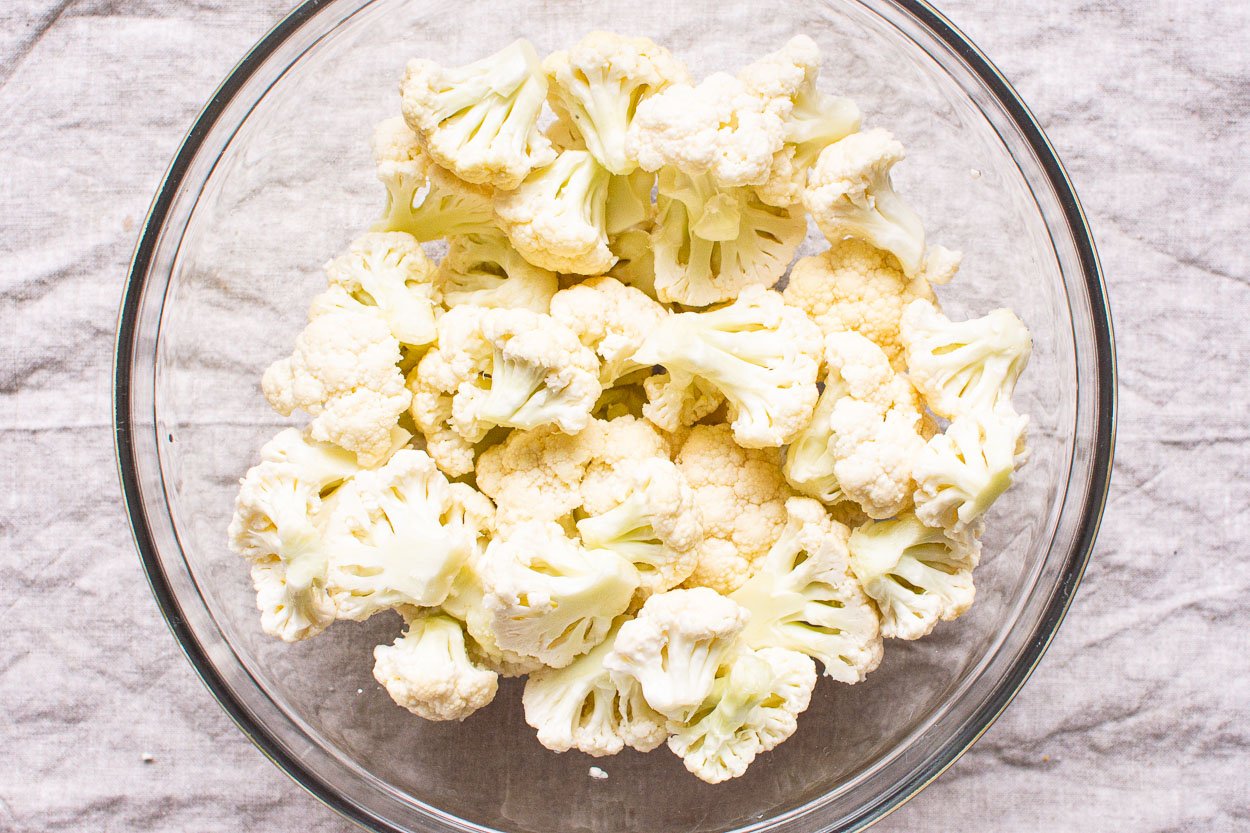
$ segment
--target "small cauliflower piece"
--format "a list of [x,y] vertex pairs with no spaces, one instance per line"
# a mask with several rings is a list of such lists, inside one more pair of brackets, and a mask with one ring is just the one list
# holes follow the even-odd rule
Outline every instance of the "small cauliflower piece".
[[[816,381],[820,364],[821,336],[819,329],[800,311],[785,305],[779,293],[752,286],[730,305],[712,311],[671,315],[649,333],[633,360],[641,365],[662,364],[670,376],[664,388],[685,391],[699,378],[716,389],[729,401],[734,435],[739,444],[749,447],[779,446],[792,440],[808,424],[818,397]],[[672,431],[678,424],[665,398],[675,395],[661,390],[659,404],[643,412],[659,426]]]
[[526,722],[537,731],[538,740],[546,748],[558,753],[575,749],[595,757],[614,755],[627,746],[643,752],[651,751],[663,743],[667,735],[665,719],[648,706],[636,681],[628,677],[620,687],[602,663],[613,645],[618,629],[627,617],[618,617],[604,641],[563,668],[557,669],[544,668],[531,674],[526,682],[522,699]]
[[1026,462],[1028,456],[1025,434],[1029,418],[1017,414],[1005,404],[991,411],[968,414],[955,418],[943,433],[930,439],[923,454],[917,460],[914,474],[918,487],[914,496],[916,517],[927,525],[945,528],[954,535],[970,529],[1011,484],[1014,471]]
[[911,512],[892,520],[872,522],[852,532],[848,544],[852,569],[866,592],[876,603],[882,615],[881,632],[883,637],[913,640],[928,635],[939,621],[953,620],[968,610],[975,596],[972,573],[979,559],[980,543],[970,529],[955,535],[925,525]]
[[297,338],[293,354],[270,365],[261,381],[264,395],[276,412],[288,417],[296,408],[314,415],[306,430],[312,440],[333,443],[356,453],[362,467],[379,464],[392,451],[392,432],[411,400],[398,366],[401,360],[400,345],[381,312],[363,308],[357,311],[332,311],[314,316]]
[[890,174],[891,168],[905,157],[904,148],[887,130],[875,129],[853,134],[824,148],[808,175],[808,184],[803,193],[803,204],[831,244],[849,236],[863,240],[894,255],[908,278],[917,275],[925,264],[925,231],[918,215],[894,190]]
[[639,103],[628,131],[626,151],[646,171],[668,169],[691,175],[707,175],[720,187],[755,185],[767,180],[774,154],[783,146],[785,134],[784,119],[788,114],[778,101],[757,94],[740,80],[725,73],[714,73],[695,86],[688,83],[676,83]]
[[457,505],[463,500],[425,452],[407,449],[397,452],[383,468],[358,474],[341,490],[338,506],[327,533],[327,545],[331,551],[327,586],[340,618],[361,621],[379,612],[403,605],[435,606],[445,601],[459,572],[478,547],[481,531],[472,520],[482,512]]
[[580,486],[596,449],[600,423],[594,420],[581,432],[571,435],[560,432],[551,425],[528,431],[513,431],[502,444],[483,452],[476,468],[476,480],[479,488],[497,503],[499,526],[507,527],[523,520],[556,520],[568,514],[581,504]]
[[739,648],[737,638],[749,619],[749,613],[738,604],[708,588],[669,591],[650,596],[634,619],[623,624],[603,664],[622,687],[636,679],[648,706],[677,723],[688,721],[712,690],[718,668],[732,657]]
[[[466,644],[469,657],[476,663],[504,677],[513,678],[526,675],[544,667],[539,660],[500,648],[496,642],[491,626],[491,616],[483,604],[485,593],[480,574],[484,549],[489,540],[483,538],[481,551],[475,552],[459,573],[448,596],[440,606],[441,611],[460,622],[468,638]],[[492,527],[489,533],[494,534],[496,528]]]
[[780,279],[806,233],[806,221],[800,209],[765,205],[751,188],[719,188],[709,174],[689,175],[667,167],[659,173],[656,229],[653,235],[655,292],[660,301],[698,307],[733,300],[748,286],[771,287]]
[[515,249],[527,260],[536,266],[558,272],[588,275],[597,275],[607,271],[617,260],[610,250],[606,223],[610,175],[587,151],[565,150],[549,164],[535,170],[513,191],[501,192],[496,195],[495,210],[501,225]]
[[592,32],[568,50],[552,53],[543,62],[550,84],[549,100],[558,117],[572,126],[601,165],[614,174],[628,174],[637,167],[637,161],[626,147],[627,133],[640,103],[674,83],[685,83],[690,78],[683,65],[666,50],[647,38],[626,37],[606,32]]
[[590,412],[601,391],[597,359],[571,331],[548,316],[521,309],[485,309],[474,306],[458,306],[440,318],[438,343],[425,354],[407,381],[413,392],[412,411],[414,421],[427,438],[429,452],[444,470],[455,477],[474,470],[474,447],[495,426],[531,429],[551,423],[566,433],[577,433],[590,422]]
[[548,164],[556,155],[536,125],[547,94],[547,82],[538,56],[530,42],[519,39],[497,53],[461,67],[445,68],[425,59],[409,61],[401,87],[402,109],[405,120],[416,133],[430,157],[466,182],[490,185],[503,190],[515,189],[532,169]]
[[491,187],[464,182],[431,162],[422,150],[417,136],[399,116],[379,123],[374,131],[373,150],[377,177],[386,187],[388,196],[383,216],[373,226],[373,232],[404,232],[423,242],[449,236],[489,232],[495,229]]
[[784,145],[774,154],[768,178],[755,188],[762,199],[770,205],[789,206],[800,202],[808,170],[825,147],[859,130],[862,118],[859,109],[851,99],[823,94],[816,87],[820,66],[820,53],[815,43],[805,35],[798,35],[787,42],[783,48],[755,62],[739,73],[739,78],[756,94],[780,101],[789,114],[784,123]]
[[901,323],[901,339],[905,348],[909,376],[923,395],[927,405],[938,415],[953,419],[961,415],[991,411],[1000,405],[1009,405],[1017,381],[1031,355],[1032,343],[1028,329],[1010,309],[997,309],[982,317],[953,323],[932,304],[923,300],[915,300],[905,309]]
[[345,253],[327,263],[325,269],[332,292],[314,299],[312,317],[316,317],[320,305],[328,301],[331,305],[342,307],[347,299],[363,308],[376,308],[386,321],[392,334],[403,346],[420,347],[436,340],[435,310],[442,297],[434,282],[435,266],[425,254],[417,240],[408,234],[372,232],[357,238]]
[[439,266],[434,279],[442,294],[444,304],[449,308],[464,305],[492,308],[510,308],[525,309],[538,313],[548,313],[551,300],[559,288],[556,273],[532,265],[511,247],[503,233],[487,232],[450,238],[448,253]]
[[630,287],[611,277],[595,277],[557,293],[551,302],[551,316],[577,335],[582,344],[594,351],[601,361],[600,380],[606,388],[622,377],[645,366],[633,361],[633,356],[649,332],[658,326],[668,313],[641,290]]
[[787,445],[783,469],[786,479],[795,490],[828,504],[834,504],[845,499],[835,471],[837,459],[834,454],[834,446],[830,423],[834,407],[846,393],[845,386],[835,374],[826,380],[810,421]]
[[700,545],[699,562],[685,586],[705,586],[725,594],[731,593],[750,577],[757,561],[763,557],[780,536],[786,523],[785,502],[792,494],[781,472],[779,456],[774,450],[746,449],[735,443],[728,425],[696,425],[682,445],[676,461],[692,490],[703,523],[704,539]]
[[606,550],[588,551],[566,536],[558,523],[528,521],[503,529],[489,544],[478,568],[484,589],[483,605],[490,617],[490,628],[498,647],[540,660],[552,668],[563,667],[607,638],[613,619],[626,610],[639,582],[638,573],[630,563]]
[[640,599],[673,588],[689,577],[697,565],[699,544],[702,540],[702,525],[693,494],[678,468],[664,456],[652,456],[622,461],[611,470],[611,476],[591,479],[583,485],[583,510],[587,516],[576,522],[576,527],[584,545],[591,549],[606,549],[632,563],[639,572],[640,582],[636,597]]
[[830,518],[822,504],[808,498],[791,498],[786,504],[788,520],[782,535],[760,562],[758,571],[729,597],[750,611],[751,617],[741,639],[752,649],[775,647],[798,651],[821,661],[826,675],[850,685],[859,682],[879,665],[882,655],[879,615],[850,570],[847,547],[848,529]]
[[702,780],[713,784],[741,776],[760,753],[771,750],[790,737],[796,729],[798,716],[808,707],[817,676],[814,661],[800,653],[776,648],[767,648],[756,651],[745,650],[720,669],[710,693],[692,717],[682,724],[670,724],[669,749],[682,759],[687,770]]
[[375,647],[374,676],[395,702],[417,716],[433,721],[461,721],[493,700],[498,689],[498,674],[475,664],[468,655],[464,633],[460,623],[445,615],[427,615],[408,609],[404,613],[407,624],[404,634],[392,644]]
[[874,342],[883,350],[896,370],[904,370],[904,351],[900,336],[900,323],[903,311],[911,301],[920,298],[936,303],[926,272],[910,279],[901,272],[893,256],[860,240],[851,238],[833,243],[831,248],[820,255],[798,259],[793,267],[783,294],[786,303],[801,309],[827,334],[852,330]]

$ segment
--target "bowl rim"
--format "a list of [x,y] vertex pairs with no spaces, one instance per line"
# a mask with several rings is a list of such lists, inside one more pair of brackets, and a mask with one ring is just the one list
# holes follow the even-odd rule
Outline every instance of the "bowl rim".
[[[962,735],[925,765],[848,820],[843,830],[862,830],[894,812],[930,784],[973,746],[1007,708],[1036,668],[1067,613],[1084,574],[1097,537],[1110,486],[1116,433],[1117,377],[1113,326],[1106,287],[1091,228],[1071,181],[1053,146],[1026,104],[989,58],[958,27],[925,0],[888,0],[950,47],[989,89],[1035,155],[1060,204],[1085,280],[1093,329],[1098,387],[1093,397],[1095,437],[1090,456],[1090,479],[1078,531],[1060,582],[1038,623],[1038,632],[1045,635],[1027,647]],[[180,604],[158,558],[153,534],[144,512],[135,449],[130,377],[143,289],[164,224],[192,160],[229,103],[265,60],[312,17],[339,0],[305,0],[264,35],[226,76],[195,119],[167,169],[142,226],[124,286],[114,350],[112,413],[115,453],[123,499],[131,531],[148,583],[165,621],[183,653],[216,701],[249,740],[302,789],[349,821],[378,833],[404,833],[398,828],[346,800],[280,746],[272,735],[241,706],[182,615]]]

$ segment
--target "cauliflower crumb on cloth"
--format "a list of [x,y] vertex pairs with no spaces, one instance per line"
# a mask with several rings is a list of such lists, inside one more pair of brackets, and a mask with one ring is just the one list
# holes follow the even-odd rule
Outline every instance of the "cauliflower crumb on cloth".
[[[546,749],[601,757],[667,747],[695,777],[714,785],[736,777],[794,733],[819,684],[861,684],[880,664],[889,639],[917,640],[970,609],[989,511],[1028,461],[1027,420],[1011,401],[1033,347],[1028,328],[1010,309],[951,321],[936,294],[959,273],[962,254],[929,242],[919,214],[894,187],[891,173],[906,151],[886,129],[861,130],[863,113],[822,74],[818,44],[801,34],[736,72],[696,76],[652,39],[595,31],[544,58],[525,39],[461,67],[416,57],[404,70],[396,113],[372,130],[373,169],[385,192],[378,220],[324,266],[326,280],[288,357],[272,362],[260,382],[265,399],[282,416],[307,413],[306,423],[274,435],[240,482],[227,542],[249,562],[262,631],[289,643],[314,637],[337,622],[397,612],[394,640],[373,648],[373,675],[398,706],[427,721],[465,721],[496,698],[501,677],[524,677],[523,718]],[[811,219],[823,238],[819,252],[793,262]]]

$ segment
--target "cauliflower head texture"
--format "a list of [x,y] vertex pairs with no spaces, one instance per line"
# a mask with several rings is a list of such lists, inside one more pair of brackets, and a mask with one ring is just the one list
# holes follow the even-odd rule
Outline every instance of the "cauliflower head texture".
[[552,300],[550,310],[552,317],[577,335],[582,344],[594,351],[600,360],[600,380],[606,388],[622,377],[644,367],[632,359],[648,333],[659,325],[668,314],[665,309],[640,290],[627,285],[614,278],[604,276],[593,278],[558,292]]
[[419,717],[433,721],[461,721],[493,700],[498,689],[498,674],[475,663],[468,655],[465,635],[460,623],[446,615],[406,612],[407,628],[392,644],[375,647],[374,676],[396,703]]

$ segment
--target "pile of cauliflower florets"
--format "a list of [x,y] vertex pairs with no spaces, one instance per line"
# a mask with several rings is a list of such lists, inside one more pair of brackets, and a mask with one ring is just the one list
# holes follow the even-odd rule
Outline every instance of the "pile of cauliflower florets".
[[[289,642],[316,635],[335,621],[397,610],[407,623],[402,637],[375,650],[375,676],[399,705],[428,720],[462,720],[493,700],[499,676],[525,676],[524,713],[546,748],[600,756],[667,745],[696,776],[713,783],[741,775],[755,757],[792,735],[818,674],[854,685],[880,663],[883,638],[918,639],[970,607],[984,515],[1024,460],[1026,419],[1011,408],[1012,390],[1031,353],[1028,330],[1008,309],[956,323],[941,313],[931,287],[955,275],[959,254],[926,244],[922,223],[890,184],[904,148],[882,129],[861,131],[857,105],[816,90],[820,53],[803,35],[734,75],[715,73],[696,85],[680,62],[650,40],[597,32],[543,61],[525,40],[463,68],[412,60],[402,82],[402,115],[375,128],[374,157],[389,198],[380,223],[327,265],[328,287],[315,298],[293,353],[266,370],[262,390],[278,413],[308,412],[311,423],[279,432],[241,482],[229,542],[250,560],[265,631]],[[793,265],[785,292],[774,291],[805,235],[810,214],[830,247]],[[444,239],[445,253],[436,265],[421,244]]]

